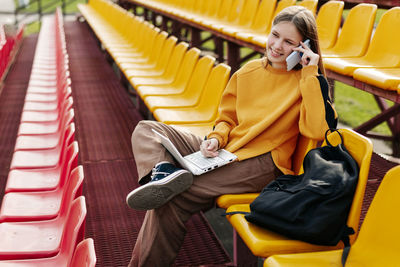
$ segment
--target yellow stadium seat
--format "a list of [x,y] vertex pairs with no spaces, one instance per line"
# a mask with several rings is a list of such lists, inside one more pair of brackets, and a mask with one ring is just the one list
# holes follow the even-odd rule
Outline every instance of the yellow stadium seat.
[[162,47],[161,52],[158,58],[154,67],[149,69],[141,69],[137,67],[133,67],[127,68],[123,70],[124,73],[126,78],[130,79],[133,77],[143,77],[158,76],[162,75],[165,71],[173,50],[176,45],[177,39],[175,36],[170,36],[164,43]]
[[[303,173],[303,160],[308,151],[316,147],[317,145],[317,140],[310,139],[304,136],[299,135],[296,146],[295,150],[292,156],[292,167],[295,174],[299,174]],[[246,194],[228,194],[218,197],[216,202],[219,208],[226,209],[233,205],[238,204],[248,204],[252,202],[260,193],[248,193]]]
[[400,67],[398,68],[359,68],[354,71],[353,75],[354,79],[370,84],[383,89],[397,91],[398,87],[400,83]]
[[219,102],[228,80],[231,68],[227,65],[222,63],[216,66],[212,69],[205,85],[202,90],[198,104],[193,107],[186,107],[166,108],[154,109],[153,114],[154,118],[159,121],[168,124],[175,123],[173,124],[194,123],[212,122],[215,121],[217,115]]
[[235,38],[235,34],[241,31],[243,31],[250,28],[255,17],[259,4],[260,0],[246,0],[242,11],[240,14],[239,19],[236,25],[230,25],[222,28],[222,32]]
[[153,5],[156,6],[157,6],[162,10],[173,15],[178,16],[183,11],[187,11],[185,12],[192,11],[193,11],[195,2],[194,0],[186,0],[184,1],[175,1],[173,5],[171,5],[167,2],[160,5],[160,2],[159,2]]
[[298,3],[299,6],[302,6],[308,9],[309,10],[315,15],[316,13],[318,2],[318,0],[303,0]]
[[164,84],[168,84],[172,83],[177,73],[181,63],[189,45],[185,42],[181,42],[173,48],[173,50],[165,68],[165,70],[161,75],[149,77],[132,77],[130,80],[131,85],[136,88],[140,85],[149,85]]
[[254,44],[258,45],[262,47],[266,47],[267,39],[267,37],[271,29],[272,23],[275,16],[285,8],[294,5],[296,2],[296,0],[280,0],[277,4],[276,8],[274,11],[273,17],[271,21],[271,23],[267,24],[267,27],[266,34],[258,35],[252,38],[251,41]]
[[212,0],[204,0],[200,1],[196,1],[195,3],[194,10],[190,12],[184,13],[182,13],[182,17],[187,20],[190,21],[195,22],[196,17],[197,19],[201,17],[206,16],[207,13],[208,15],[209,10],[212,6],[214,7],[212,3],[214,1]]
[[257,10],[253,23],[250,27],[251,28],[236,33],[236,38],[249,42],[251,41],[251,39],[257,36],[267,36],[267,30],[271,23],[276,4],[276,0],[262,0]]
[[100,11],[100,13],[104,21],[100,26],[98,21],[96,24],[90,24],[95,27],[93,29],[98,37],[102,43],[107,43],[114,40],[119,38],[123,38],[124,34],[126,32],[126,28],[123,28],[123,25],[126,25],[130,18],[127,11],[118,6],[107,1],[103,1],[105,2]]
[[[128,21],[127,11],[121,9],[107,1],[99,0],[95,4],[83,5],[79,5],[79,8],[82,14],[97,36],[101,42],[105,42],[110,41],[115,39],[119,39],[122,37],[121,33],[117,29],[118,26]],[[106,11],[108,9],[107,18],[105,17]]]
[[140,17],[132,16],[134,15],[129,15],[130,19],[128,20],[125,28],[128,29],[125,35],[118,39],[111,40],[103,44],[106,50],[110,53],[122,52],[139,51],[140,42],[138,42],[138,36],[141,36],[142,39],[146,33],[145,31],[149,29],[154,28],[154,26],[148,23],[143,21]]
[[203,21],[211,20],[212,19],[216,19],[222,4],[222,0],[208,0],[208,10],[203,15],[195,16],[193,19],[194,22],[198,24],[202,24]]
[[197,22],[203,26],[210,28],[211,28],[211,25],[220,23],[227,20],[228,19],[229,11],[233,3],[233,0],[220,0],[223,2],[219,5],[221,5],[218,11],[214,16],[215,17],[210,17],[206,19],[199,19]]
[[143,98],[150,95],[169,95],[178,94],[182,94],[187,85],[200,55],[200,50],[196,48],[191,48],[185,55],[174,80],[171,84],[165,85],[141,86],[135,88],[139,96]]
[[[152,46],[151,52],[148,57],[141,60],[136,61],[132,62],[127,60],[129,62],[125,62],[124,57],[125,59],[128,55],[123,54],[123,55],[119,54],[118,57],[119,67],[123,72],[127,69],[133,69],[131,68],[140,69],[150,69],[155,67],[157,63],[157,61],[159,57],[162,52],[162,48],[167,38],[168,35],[169,34],[163,31],[156,35],[153,43]],[[134,58],[137,58],[137,55],[135,55]]]
[[155,56],[153,53],[153,49],[158,49],[157,46],[162,44],[158,44],[161,40],[157,39],[162,38],[165,42],[166,32],[160,34],[164,36],[158,36],[160,33],[160,29],[155,27],[147,22],[143,22],[137,33],[142,39],[131,43],[129,47],[116,49],[111,49],[109,51],[112,55],[117,65],[121,68],[123,68],[122,64],[127,64],[135,66],[143,66],[152,63],[153,66],[155,64],[153,59]]
[[369,45],[374,24],[377,8],[376,4],[366,4],[359,4],[352,8],[348,14],[340,32],[340,34],[334,46],[330,48],[321,49],[322,57],[359,57],[365,54]]
[[237,25],[239,22],[240,15],[247,1],[243,0],[232,0],[232,3],[230,7],[229,12],[224,20],[218,21],[217,23],[209,24],[209,27],[217,31],[221,32],[223,27],[229,26],[232,25]]
[[316,22],[318,31],[320,46],[321,49],[326,49],[334,46],[336,42],[342,18],[342,14],[344,6],[344,1],[328,1],[320,8],[316,18]]
[[152,112],[157,108],[180,107],[192,107],[198,104],[201,94],[203,88],[207,80],[212,67],[216,59],[210,56],[209,56],[205,56],[198,61],[187,85],[185,89],[182,94],[176,95],[154,96],[148,96],[143,99],[148,109]]
[[[228,215],[227,218],[246,245],[255,256],[266,258],[273,255],[306,252],[329,250],[337,249],[344,246],[340,243],[336,246],[320,246],[297,240],[293,240],[269,230],[248,222],[245,218],[243,214]],[[368,177],[370,162],[372,154],[372,144],[370,140],[349,129],[339,129],[344,139],[344,145],[359,165],[359,175],[358,182],[352,205],[348,216],[347,225],[355,230],[356,234],[350,236],[351,243],[353,243],[357,235],[361,210],[365,188]],[[234,205],[228,208],[227,212],[243,211],[247,212],[250,210],[248,204]],[[332,133],[327,136],[331,144],[335,145],[341,142],[339,135],[336,133]]]
[[398,44],[400,41],[399,27],[400,23],[400,7],[393,7],[383,14],[377,26],[369,47],[365,55],[361,57],[353,58],[324,58],[324,64],[326,68],[341,74],[351,76],[356,68],[387,68],[400,67],[400,47]]
[[[115,8],[114,12],[115,12],[114,16],[116,17],[116,21],[119,22],[113,25],[113,30],[106,34],[110,35],[105,40],[103,37],[103,45],[107,48],[108,46],[112,46],[119,47],[128,45],[136,38],[135,33],[139,30],[138,28],[143,19],[136,17],[131,13],[127,12],[124,10],[117,9]],[[109,16],[104,14],[102,16],[108,21]],[[99,34],[102,35],[104,34]]]
[[[351,248],[345,266],[367,266],[371,267],[392,266],[398,266],[399,262],[398,257],[398,253],[400,250],[400,244],[398,241],[400,238],[400,231],[398,226],[400,223],[400,216],[397,209],[400,205],[400,194],[397,192],[400,187],[400,166],[396,166],[387,172],[382,181],[372,201],[362,225],[358,236]],[[342,250],[333,250],[335,251],[306,253],[287,255],[276,255],[269,258],[264,262],[264,267],[323,267],[342,266],[341,260]]]

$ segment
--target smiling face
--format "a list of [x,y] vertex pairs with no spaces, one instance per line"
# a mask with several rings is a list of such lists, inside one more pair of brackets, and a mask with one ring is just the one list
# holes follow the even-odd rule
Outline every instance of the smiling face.
[[286,57],[292,52],[295,47],[299,46],[303,38],[293,23],[288,21],[282,21],[272,27],[271,32],[268,37],[266,49],[266,55],[270,63],[273,68],[282,69],[286,69]]

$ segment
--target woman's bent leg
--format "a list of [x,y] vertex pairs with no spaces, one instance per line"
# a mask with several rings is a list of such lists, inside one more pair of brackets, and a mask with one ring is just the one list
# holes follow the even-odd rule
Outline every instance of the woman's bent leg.
[[174,145],[175,145],[182,155],[186,155],[199,150],[201,142],[201,138],[189,133],[177,130],[176,128],[170,126],[159,122],[151,121],[140,121],[133,132],[131,138],[133,154],[135,159],[140,185],[148,182],[151,171],[156,164],[160,162],[166,161],[171,163],[175,162],[173,158],[160,142],[160,140],[152,130],[153,129],[168,137]]
[[130,266],[169,266],[173,263],[182,244],[186,233],[185,222],[195,213],[212,208],[216,197],[223,194],[234,193],[260,192],[265,185],[278,176],[280,172],[275,166],[269,153],[257,157],[239,162],[235,162],[200,176],[195,176],[192,186],[186,191],[176,196],[163,206],[157,209],[147,211],[146,216],[138,236],[130,264]]

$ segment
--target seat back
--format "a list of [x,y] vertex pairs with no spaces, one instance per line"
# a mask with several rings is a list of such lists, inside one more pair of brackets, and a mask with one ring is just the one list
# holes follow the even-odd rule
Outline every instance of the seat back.
[[393,266],[397,265],[400,248],[400,232],[399,228],[400,220],[398,209],[400,205],[400,196],[399,192],[400,184],[400,166],[396,166],[388,171],[384,177],[372,201],[363,223],[358,237],[351,249],[347,260],[346,265],[351,266],[356,263],[359,266]]
[[[130,13],[119,6],[114,4],[111,4],[113,10],[114,8],[115,12],[115,20],[114,27],[116,31],[117,32],[122,36],[126,37],[130,35],[130,31],[135,30],[126,26],[132,21],[132,17],[129,15],[132,13]],[[108,17],[109,16],[105,17],[108,18]]]
[[384,13],[381,18],[377,26],[369,47],[367,52],[365,55],[365,59],[369,62],[374,62],[374,66],[379,67],[379,66],[388,67],[396,67],[400,66],[400,46],[398,45],[400,41],[400,7],[393,7]]
[[276,5],[276,0],[262,0],[257,10],[252,26],[251,25],[252,30],[259,32],[266,32],[271,22]]
[[192,5],[192,9],[189,15],[192,16],[194,15],[192,14],[198,14],[204,4],[205,1],[204,0],[202,1],[194,1],[194,5]]
[[63,191],[63,196],[61,204],[59,213],[61,214],[67,212],[72,204],[73,200],[80,196],[82,191],[82,184],[84,177],[83,168],[82,166],[78,166],[72,170],[67,181],[65,185],[66,187]]
[[211,70],[216,59],[213,57],[208,55],[201,58],[197,63],[194,69],[187,86],[184,91],[183,97],[187,99],[191,99],[195,100],[195,105],[197,105],[200,100],[200,97],[205,85],[208,78]]
[[127,11],[121,9],[121,7],[110,2],[107,2],[107,4],[108,8],[103,10],[105,12],[102,14],[104,18],[107,18],[107,22],[113,27],[115,31],[121,34],[125,33],[126,27],[123,26],[128,22],[128,18],[127,16],[123,16],[123,13]]
[[268,26],[267,29],[267,33],[269,33],[271,29],[272,25],[272,23],[277,14],[278,14],[285,8],[294,5],[296,2],[296,0],[280,0],[277,4],[275,9],[274,12],[271,22]]
[[229,11],[233,3],[233,0],[222,0],[221,6],[217,14],[217,20],[222,22],[228,20]]
[[220,9],[222,2],[222,0],[211,0],[208,2],[211,2],[208,7],[208,10],[205,15],[209,17],[210,18],[216,18]]
[[308,9],[309,10],[315,15],[316,13],[318,2],[318,0],[303,0],[297,4],[300,6],[302,6]]
[[71,171],[72,170],[77,167],[78,161],[78,156],[79,150],[78,143],[79,142],[75,141],[70,145],[69,145],[66,151],[61,157],[61,163],[62,161],[61,169],[62,167],[60,178],[59,187],[63,187],[65,184],[70,175]]
[[256,12],[260,1],[258,0],[246,0],[246,2],[245,2],[241,12],[240,13],[238,24],[239,25],[243,27],[250,27],[255,17]]
[[95,267],[96,263],[96,255],[95,251],[94,242],[92,238],[86,238],[78,244],[73,254],[71,262],[69,266],[72,267]]
[[189,11],[193,10],[195,2],[196,1],[191,0],[187,0],[180,3],[182,4],[179,6],[179,10]]
[[211,4],[214,1],[212,0],[204,0],[202,1],[196,1],[199,2],[203,2],[199,10],[195,10],[196,14],[199,15],[203,15],[203,16],[207,14],[210,8]]
[[172,54],[170,58],[164,74],[164,78],[171,79],[173,79],[176,75],[189,46],[186,42],[181,42],[175,46],[173,50]]
[[167,67],[168,62],[170,58],[174,48],[176,45],[177,39],[176,37],[171,35],[164,43],[164,44],[162,47],[161,52],[158,59],[155,67],[154,70],[165,72]]
[[[376,15],[377,7],[375,4],[369,4],[363,3],[357,5],[351,9],[347,16],[342,28],[339,36],[335,45],[328,52],[329,52],[345,57],[357,57],[361,56],[365,54],[369,45],[374,24]],[[323,55],[326,52],[322,50]]]
[[329,48],[334,46],[337,40],[337,37],[341,22],[344,5],[344,1],[330,1],[321,6],[317,15],[316,21],[319,40],[320,45],[321,49]]
[[86,214],[87,214],[85,198],[84,196],[81,196],[76,199],[73,202],[66,221],[65,224],[61,242],[60,251],[63,252],[73,253],[74,249],[77,245],[79,243],[83,240],[83,235],[85,224]]
[[230,74],[231,67],[223,63],[221,63],[214,67],[213,67],[209,75],[201,96],[199,105],[197,106],[198,110],[201,110],[202,114],[205,114],[204,118],[210,120],[215,120],[217,116],[218,108],[222,94],[225,88],[229,78]]
[[238,24],[240,15],[246,2],[244,1],[246,0],[232,0],[232,4],[230,7],[228,15],[226,19],[225,21],[224,19],[224,23],[228,23],[230,25],[236,25]]
[[138,51],[142,51],[142,54],[144,58],[148,58],[150,62],[154,63],[153,58],[153,49],[158,49],[154,47],[156,47],[157,43],[156,39],[161,37],[158,37],[160,33],[160,29],[155,27],[151,24],[150,24],[146,21],[144,21],[142,40],[138,40],[138,44],[134,47],[138,47]]
[[154,43],[152,46],[151,52],[149,58],[149,63],[157,64],[159,58],[163,51],[163,49],[162,49],[166,40],[168,36],[168,33],[164,31],[163,31],[158,34],[157,34],[155,38]]
[[[343,137],[344,145],[348,151],[354,159],[358,164],[359,168],[359,174],[357,186],[354,196],[351,208],[348,216],[347,225],[353,228],[356,234],[350,236],[351,244],[356,239],[359,226],[360,217],[364,194],[367,181],[372,153],[373,147],[371,141],[365,137],[349,129],[341,129],[339,130]],[[327,138],[331,144],[335,146],[341,142],[340,136],[334,132],[329,134]],[[326,142],[324,141],[323,145],[326,145]]]
[[141,36],[142,37],[141,33],[143,30],[143,23],[142,18],[136,16],[131,13],[128,13],[129,20],[128,21],[126,27],[125,25],[126,30],[125,37],[126,42],[132,44],[137,42],[139,38],[137,37]]
[[179,68],[176,78],[172,84],[172,87],[181,88],[185,88],[192,74],[200,55],[201,51],[197,48],[193,47],[186,53],[184,57],[181,65]]

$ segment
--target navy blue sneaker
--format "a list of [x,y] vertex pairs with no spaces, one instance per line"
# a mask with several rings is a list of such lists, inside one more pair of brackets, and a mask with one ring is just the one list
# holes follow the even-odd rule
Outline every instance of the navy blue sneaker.
[[153,168],[150,182],[130,192],[127,196],[126,201],[128,206],[133,209],[140,210],[149,210],[161,207],[176,195],[181,193],[189,188],[193,181],[193,176],[189,171],[175,167],[174,165],[168,162],[160,162]]

